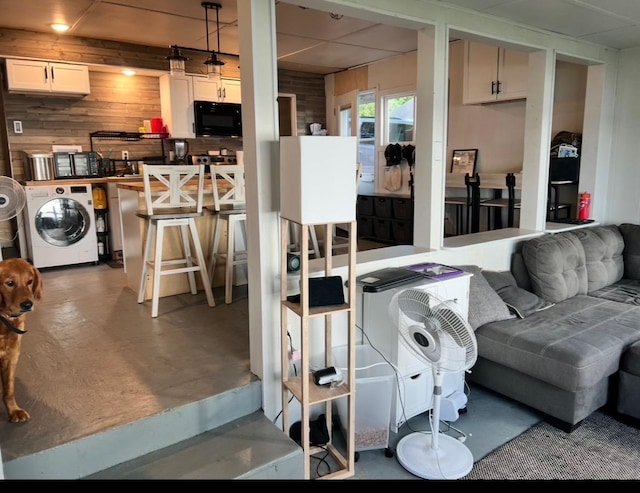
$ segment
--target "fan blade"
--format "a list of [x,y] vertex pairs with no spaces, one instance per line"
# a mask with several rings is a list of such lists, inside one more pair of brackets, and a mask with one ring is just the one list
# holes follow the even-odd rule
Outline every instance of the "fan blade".
[[426,325],[426,321],[431,313],[429,302],[430,297],[428,293],[421,290],[409,288],[404,290],[399,293],[397,298],[398,306],[402,313],[412,320]]

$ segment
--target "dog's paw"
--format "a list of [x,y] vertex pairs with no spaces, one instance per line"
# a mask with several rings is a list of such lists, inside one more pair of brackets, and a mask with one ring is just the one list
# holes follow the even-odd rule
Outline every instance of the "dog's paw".
[[28,421],[30,418],[30,416],[28,412],[22,409],[18,409],[10,413],[9,420],[12,423],[16,423]]

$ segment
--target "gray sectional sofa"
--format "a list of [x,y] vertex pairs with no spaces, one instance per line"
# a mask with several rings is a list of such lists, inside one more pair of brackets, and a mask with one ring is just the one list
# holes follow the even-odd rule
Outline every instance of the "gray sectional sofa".
[[468,376],[469,380],[541,411],[553,425],[570,432],[595,410],[608,405],[624,417],[640,419],[640,226],[631,224],[589,227],[565,232],[547,234],[522,242],[520,251],[515,256],[511,271],[499,272],[482,270],[475,266],[461,266],[473,273],[470,294],[469,322],[475,330],[478,346],[478,359]]

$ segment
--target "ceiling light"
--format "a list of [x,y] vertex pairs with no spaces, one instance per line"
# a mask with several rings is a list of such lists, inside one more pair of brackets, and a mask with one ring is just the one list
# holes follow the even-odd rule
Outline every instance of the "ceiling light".
[[211,77],[218,77],[221,73],[221,67],[225,63],[218,59],[215,51],[210,51],[209,42],[208,15],[208,10],[214,8],[216,11],[216,20],[217,48],[220,52],[220,37],[219,14],[220,4],[209,2],[202,2],[201,5],[205,10],[206,50],[211,54],[204,63],[207,69],[207,74]]
[[123,71],[122,69],[122,74],[126,76],[132,76],[136,74],[135,70],[129,69],[124,69]]
[[172,54],[166,57],[170,64],[170,75],[185,75],[185,61],[189,59],[183,56],[180,51],[179,47],[175,46],[171,46],[172,50]]
[[[204,63],[206,67],[207,74],[211,77],[219,77],[221,73],[220,67],[226,64],[217,58],[220,53],[220,33],[219,16],[220,4],[211,2],[201,2],[201,6],[205,9],[206,50],[186,47],[175,45],[171,45],[172,53],[165,58],[170,61],[170,73],[174,75],[178,74],[185,75],[185,61],[189,59],[182,55],[180,50],[207,53],[207,58]],[[210,48],[209,37],[209,26],[208,11],[211,9],[216,9],[217,51]],[[225,55],[233,55],[225,52]]]
[[55,24],[51,24],[51,27],[54,31],[59,32],[66,32],[68,29],[69,31],[69,26],[67,24],[59,23],[53,23]]

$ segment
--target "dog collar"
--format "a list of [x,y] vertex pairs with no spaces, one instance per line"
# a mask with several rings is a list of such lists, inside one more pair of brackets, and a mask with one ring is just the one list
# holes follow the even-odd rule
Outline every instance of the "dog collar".
[[12,324],[10,323],[8,319],[1,315],[0,316],[0,322],[1,322],[11,331],[18,334],[24,334],[28,331],[19,329]]

